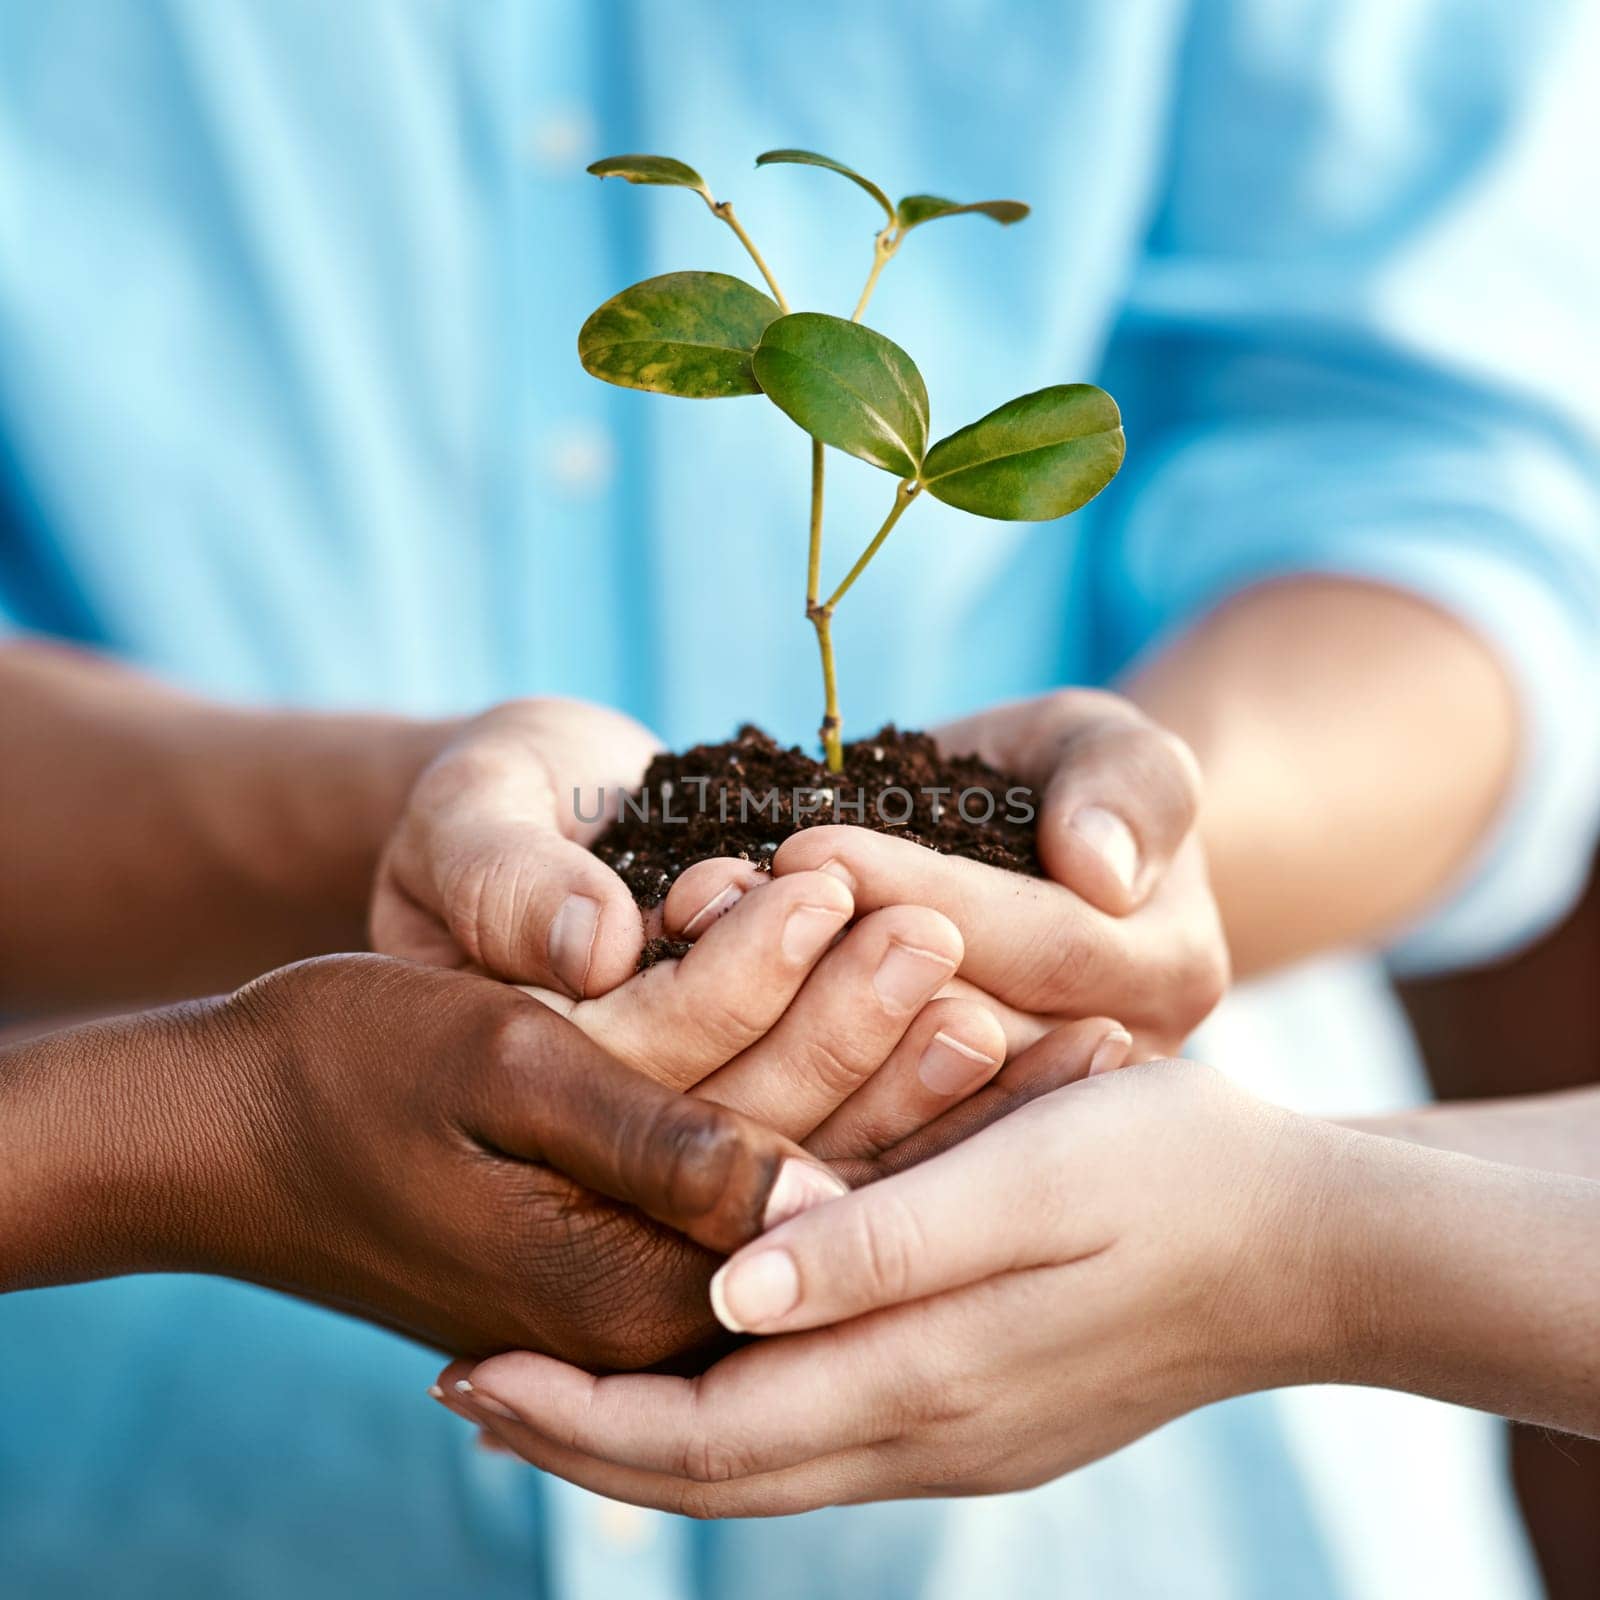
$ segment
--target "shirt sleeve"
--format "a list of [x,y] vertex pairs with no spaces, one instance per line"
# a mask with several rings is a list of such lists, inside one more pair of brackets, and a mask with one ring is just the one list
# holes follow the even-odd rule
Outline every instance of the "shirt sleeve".
[[1178,629],[1246,586],[1295,573],[1345,574],[1407,589],[1460,617],[1497,651],[1520,698],[1523,746],[1512,792],[1462,878],[1393,947],[1397,965],[1429,969],[1485,961],[1537,935],[1568,907],[1586,875],[1600,804],[1600,227],[1591,202],[1595,87],[1600,81],[1600,9],[1575,1],[1500,8],[1452,0],[1354,0],[1321,9],[1318,29],[1286,23],[1301,8],[1242,1],[1199,8],[1179,74],[1169,175],[1108,361],[1108,380],[1125,403],[1131,467],[1107,508],[1134,643]]

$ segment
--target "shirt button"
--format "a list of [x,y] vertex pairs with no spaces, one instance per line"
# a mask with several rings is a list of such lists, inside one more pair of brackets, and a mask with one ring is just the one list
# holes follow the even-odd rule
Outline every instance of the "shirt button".
[[527,159],[542,171],[554,175],[569,175],[581,170],[594,157],[592,150],[596,136],[594,117],[586,110],[576,105],[552,109],[531,119],[527,124],[523,140],[523,148]]
[[620,1550],[638,1550],[651,1540],[653,1533],[649,1514],[641,1508],[614,1501],[606,1501],[598,1508],[597,1521],[601,1536],[611,1545]]
[[614,473],[616,450],[610,434],[598,424],[576,422],[556,428],[545,439],[541,453],[545,470],[550,478],[561,490],[574,495],[591,495],[602,491]]

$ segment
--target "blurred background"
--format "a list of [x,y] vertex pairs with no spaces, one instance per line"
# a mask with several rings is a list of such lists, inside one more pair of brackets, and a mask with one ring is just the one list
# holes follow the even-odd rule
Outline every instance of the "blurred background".
[[[1065,682],[1107,682],[1232,593],[1288,572],[1355,573],[1503,623],[1529,574],[1543,619],[1593,563],[1600,408],[1595,153],[1600,147],[1600,5],[1594,0],[837,0],[786,6],[693,0],[0,0],[0,630],[72,640],[224,701],[444,714],[535,691],[621,704],[679,746],[753,719],[798,740],[816,725],[813,648],[800,607],[807,449],[765,402],[657,403],[589,381],[576,362],[575,331],[598,302],[651,272],[750,267],[692,195],[595,184],[584,163],[632,148],[687,158],[733,199],[798,306],[849,311],[880,223],[869,200],[830,174],[749,166],[766,146],[814,145],[905,191],[1030,200],[1036,213],[1015,230],[970,217],[928,225],[887,272],[870,320],[912,351],[930,380],[936,435],[1046,382],[1103,381],[1128,417],[1128,468],[1089,512],[1047,536],[919,504],[838,628],[848,727],[921,723]],[[459,1507],[462,1568],[492,1552],[512,1593],[565,1526],[607,1543],[556,1490],[514,1487],[427,1420],[399,1422],[395,1394],[433,1374],[373,1334],[194,1283],[96,1287],[15,1330],[78,1380],[0,1406],[0,1538],[52,1556],[88,1529],[112,1562],[174,1518],[157,1558],[179,1560],[249,1518],[271,1561],[296,1560],[286,1528],[324,1528],[396,1569],[437,1505]],[[1421,1515],[1477,1533],[1451,1432],[1404,1456],[1363,1437],[1368,1412],[1353,1416],[1341,1448],[1265,1404],[1182,1423],[1060,1490],[1036,1562],[1104,1540],[1108,1561],[1143,1559],[1159,1522],[1186,1564],[1181,1516],[1266,1573],[1292,1541],[1260,1508],[1290,1479],[1308,1484],[1302,1555],[1345,1573],[1343,1541],[1400,1573]],[[1497,1096],[1600,1082],[1600,899],[1575,827],[1521,842],[1491,907],[1462,905],[1396,988],[1441,1097]],[[1600,1597],[1600,1446],[1510,1429],[1509,1468],[1551,1600]],[[1346,971],[1241,1000],[1237,1040],[1306,1069],[1308,1110],[1339,1110],[1352,1082],[1305,1044],[1365,1046],[1393,999],[1367,951]],[[779,1581],[833,1556],[884,1566],[884,1594],[906,1564],[871,1522],[831,1522],[804,1548],[781,1529],[722,1529],[714,1568]],[[829,467],[830,561],[882,517],[883,475],[848,461]],[[235,1417],[236,1374],[173,1337],[179,1325],[249,1347],[277,1317],[257,1413]],[[86,1439],[125,1412],[141,1468],[97,1485]],[[300,1408],[341,1418],[341,1443],[302,1478]],[[1587,702],[1546,733],[1564,751],[1600,750],[1600,720]],[[1026,1550],[1004,1507],[960,1507],[998,1551]],[[933,1508],[893,1507],[910,1551],[940,1550]],[[1374,1095],[1396,1105],[1417,1089],[1408,1048]],[[281,1469],[261,1502],[244,1442]],[[1502,631],[1541,656],[1526,615]],[[205,1421],[201,1442],[168,1425],[172,1414]]]

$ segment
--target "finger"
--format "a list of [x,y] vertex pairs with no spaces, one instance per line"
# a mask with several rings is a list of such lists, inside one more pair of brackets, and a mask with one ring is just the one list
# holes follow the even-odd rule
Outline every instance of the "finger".
[[1042,791],[1036,832],[1041,859],[1053,878],[1108,913],[1123,916],[1145,902],[1196,821],[1200,794],[1199,768],[1188,746],[1122,698],[1095,691],[1065,691],[1005,707],[937,730],[941,748],[960,754],[977,753]]
[[925,1006],[885,1063],[805,1140],[807,1148],[822,1161],[876,1155],[906,1138],[981,1088],[999,1071],[1006,1055],[1006,1034],[990,1006],[968,1000],[940,998]]
[[864,1502],[892,1492],[897,1498],[930,1491],[900,1487],[875,1448],[867,1447],[817,1458],[785,1470],[722,1482],[709,1482],[624,1467],[562,1445],[527,1424],[476,1411],[469,1397],[441,1402],[469,1423],[476,1425],[530,1465],[603,1497],[655,1510],[700,1518],[790,1515],[827,1506]]
[[743,858],[719,857],[696,862],[684,871],[673,884],[661,908],[662,932],[667,938],[692,940],[697,938],[748,893],[771,882],[771,875]]
[[1009,1060],[996,1077],[973,1095],[871,1159],[870,1165],[842,1161],[835,1167],[853,1188],[915,1166],[970,1138],[981,1129],[1055,1089],[1129,1065],[1137,1053],[1127,1028],[1107,1018],[1093,1018],[1061,1025],[1036,1046]]
[[735,1332],[779,1333],[833,1323],[973,1283],[1009,1270],[1073,1260],[1104,1243],[1080,1218],[1064,1214],[1061,1167],[1070,1150],[1073,1098],[1093,1091],[1068,1088],[1034,1101],[955,1147],[911,1169],[799,1215],[734,1255],[711,1280],[712,1307],[724,1326]]
[[[1132,982],[1119,922],[1096,911],[1058,883],[1007,872],[967,859],[937,853],[917,843],[854,826],[819,825],[787,838],[773,859],[778,882],[793,872],[817,870],[825,864],[850,875],[858,915],[889,905],[921,905],[940,911],[961,929],[966,949],[960,976],[1021,1010],[1049,1013],[1120,1008],[1120,991]],[[1137,971],[1148,976],[1151,961],[1147,952]]]
[[764,1037],[786,1010],[813,969],[851,918],[853,903],[849,890],[833,874],[796,874],[743,897],[705,929],[682,960],[658,963],[612,992],[573,1011],[572,1017],[614,1056],[676,1089],[687,1089]]
[[[689,1484],[726,1485],[890,1439],[913,1419],[914,1395],[936,1390],[960,1356],[919,1347],[917,1362],[906,1362],[903,1351],[887,1365],[872,1365],[854,1349],[824,1334],[762,1344],[737,1352],[694,1380],[644,1374],[594,1378],[577,1367],[534,1353],[516,1352],[484,1360],[454,1384],[453,1398],[475,1416],[479,1405],[496,1421],[516,1421],[559,1448],[620,1468]],[[827,1373],[827,1384],[818,1382],[819,1364]]]
[[[963,1420],[952,1400],[979,1375],[1000,1379],[984,1331],[1040,1321],[1041,1302],[1061,1300],[1060,1280],[1031,1274],[981,1282],[926,1303],[879,1312],[842,1328],[789,1336],[745,1348],[674,1391],[639,1386],[638,1378],[594,1379],[546,1359],[519,1354],[493,1357],[471,1369],[452,1409],[494,1432],[526,1460],[606,1496],[702,1517],[792,1514],[821,1505],[993,1489],[1006,1485],[972,1472],[963,1452]],[[1055,1329],[1045,1326],[1029,1346],[1057,1345]]]
[[954,972],[962,957],[962,940],[954,925],[939,913],[916,906],[894,906],[867,915],[821,960],[792,1004],[766,1035],[703,1083],[697,1091],[798,1139],[809,1133],[867,1082],[889,1057],[918,1013]]
[[843,1192],[843,1183],[776,1132],[704,1100],[688,1099],[613,1059],[579,1029],[542,1006],[521,1000],[502,1014],[482,1048],[481,1076],[468,1132],[500,1152],[550,1166],[588,1188],[636,1207],[708,1248],[726,1253],[776,1219]]
[[1005,1038],[1004,1060],[1020,1055],[1065,1020],[1062,1016],[1025,1011],[998,999],[962,977],[956,975],[941,988],[939,997],[973,1002],[987,1009],[1001,1024]]
[[1183,742],[1153,724],[1109,721],[1076,729],[1063,739],[1059,764],[1046,787],[1036,827],[1040,859],[1053,878],[1110,914],[1125,915],[1146,902],[1197,820],[1199,797],[1198,767]]
[[561,796],[545,762],[528,747],[493,744],[458,753],[422,776],[382,868],[370,918],[374,947],[385,953],[436,963],[453,943],[471,964],[507,980],[544,985],[575,996],[602,994],[624,980],[636,967],[644,938],[643,920],[624,882],[586,847],[566,835],[577,828],[570,796]]

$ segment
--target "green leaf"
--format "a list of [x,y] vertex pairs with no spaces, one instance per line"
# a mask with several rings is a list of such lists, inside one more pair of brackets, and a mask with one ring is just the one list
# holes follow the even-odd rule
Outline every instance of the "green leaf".
[[587,172],[601,178],[620,177],[633,184],[681,186],[698,191],[709,201],[711,197],[705,181],[693,168],[673,158],[653,155],[636,154],[608,157],[587,166]]
[[1110,395],[1091,384],[1053,386],[1012,400],[976,422],[937,442],[927,453],[921,476],[927,491],[943,502],[978,515],[1001,520],[1046,521],[1074,512],[1093,498],[1113,479],[1123,460],[1125,441],[1119,409]]
[[980,212],[1006,227],[1029,216],[1031,208],[1024,203],[1012,200],[992,200],[963,204],[932,195],[909,195],[900,200],[896,214],[901,230],[906,231],[927,221],[947,216]]
[[874,198],[883,208],[890,224],[896,220],[895,209],[885,192],[867,178],[835,160],[817,153],[798,149],[779,149],[765,152],[756,158],[757,167],[769,164],[803,164],[830,170],[850,180]]
[[928,399],[923,378],[909,356],[889,339],[867,327],[826,314],[803,312],[780,317],[765,329],[752,362],[759,386],[787,415],[815,438],[903,478],[916,477],[927,441]]
[[774,300],[738,278],[715,272],[677,272],[649,279],[626,289],[598,308],[585,322],[577,338],[581,364],[591,375],[616,385],[680,397],[705,399],[761,393],[751,366],[751,354],[766,327],[781,314]]

